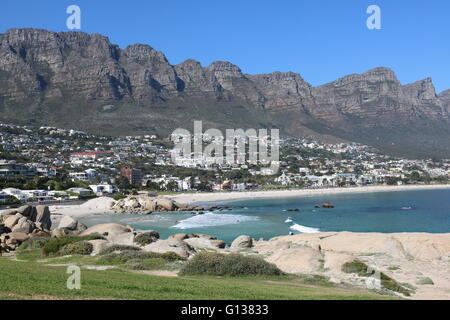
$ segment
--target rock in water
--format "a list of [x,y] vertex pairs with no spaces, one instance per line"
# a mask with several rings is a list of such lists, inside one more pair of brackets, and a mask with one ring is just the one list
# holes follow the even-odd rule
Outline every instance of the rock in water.
[[175,210],[174,209],[174,201],[169,199],[162,198],[158,198],[160,199],[157,199],[157,206],[164,210],[171,211]]

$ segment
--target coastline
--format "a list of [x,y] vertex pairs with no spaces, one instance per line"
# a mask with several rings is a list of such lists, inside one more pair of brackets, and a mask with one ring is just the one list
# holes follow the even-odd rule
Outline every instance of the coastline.
[[[166,197],[185,204],[192,204],[254,199],[268,199],[285,198],[304,197],[322,195],[349,194],[384,192],[391,192],[423,190],[450,189],[450,184],[448,185],[419,185],[397,186],[377,186],[361,187],[339,188],[313,189],[280,190],[262,191],[224,192],[198,193],[183,193],[164,196]],[[109,215],[114,213],[111,207],[114,202],[113,198],[102,197],[88,201],[80,205],[61,204],[50,206],[51,213],[55,218],[67,215],[74,217],[85,217],[97,215]]]
[[420,190],[450,189],[450,184],[446,185],[416,185],[394,186],[374,186],[360,187],[338,188],[312,189],[279,190],[263,191],[224,192],[198,193],[188,193],[166,196],[172,199],[184,203],[198,203],[220,201],[230,201],[237,200],[260,199],[284,198],[297,197],[304,197],[322,195],[347,194],[385,192],[411,191]]

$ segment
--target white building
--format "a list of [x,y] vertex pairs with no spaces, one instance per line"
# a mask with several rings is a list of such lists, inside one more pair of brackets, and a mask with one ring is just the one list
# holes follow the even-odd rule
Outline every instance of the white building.
[[27,196],[27,200],[33,199],[37,201],[46,201],[53,200],[53,197],[48,194],[48,191],[44,190],[24,190],[21,192]]
[[81,196],[88,196],[92,194],[92,190],[83,188],[71,188],[66,191],[68,191],[77,194]]
[[274,180],[275,182],[276,183],[285,186],[291,185],[292,183],[291,179],[287,176],[286,175],[284,171],[282,174],[282,175]]
[[98,185],[91,185],[89,186],[95,194],[102,193],[102,194],[104,193],[111,194],[117,191],[115,186],[113,186],[109,184],[102,184]]
[[96,170],[94,169],[88,169],[83,172],[75,172],[69,173],[70,178],[71,176],[72,181],[89,181],[95,179],[98,175]]
[[27,201],[28,198],[27,195],[22,192],[22,190],[13,188],[9,188],[2,190],[5,193],[21,201]]

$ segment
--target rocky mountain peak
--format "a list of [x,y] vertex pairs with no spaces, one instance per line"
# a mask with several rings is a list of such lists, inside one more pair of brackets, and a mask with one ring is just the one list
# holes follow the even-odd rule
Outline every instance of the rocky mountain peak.
[[[433,148],[450,150],[450,89],[437,95],[431,79],[427,78],[407,85],[402,85],[393,71],[385,67],[375,68],[360,74],[352,74],[314,88],[296,72],[277,72],[253,75],[244,74],[238,66],[226,61],[216,61],[206,67],[191,58],[177,65],[171,65],[163,53],[145,44],[133,44],[122,50],[105,36],[78,32],[54,32],[36,29],[12,29],[0,35],[0,120],[7,122],[37,123],[100,132],[135,134],[174,129],[192,118],[201,119],[210,116],[216,127],[225,123],[232,125],[277,126],[289,134],[325,135],[393,148],[392,137],[399,137],[396,142],[408,145],[410,150],[415,150],[418,141],[437,141]],[[105,105],[114,107],[103,113]],[[397,134],[406,131],[407,135]]]
[[414,96],[416,98],[422,100],[429,100],[436,99],[438,98],[431,78],[425,78],[425,79],[403,86],[406,88],[404,89],[409,89],[410,94]]
[[153,59],[162,63],[168,64],[168,60],[163,53],[152,48],[151,46],[143,44],[135,44],[126,47],[123,52],[125,56],[137,62],[143,62],[148,61]]

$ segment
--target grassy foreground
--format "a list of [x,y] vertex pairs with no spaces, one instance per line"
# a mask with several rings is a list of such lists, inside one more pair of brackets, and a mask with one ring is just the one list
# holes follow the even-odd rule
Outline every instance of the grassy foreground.
[[2,257],[0,261],[0,299],[135,299],[160,300],[215,300],[228,299],[232,300],[313,299],[387,299],[388,297],[365,291],[306,284],[295,278],[289,277],[276,280],[267,278],[248,278],[180,277],[170,277],[154,276],[126,270],[116,269],[102,271],[82,269],[81,276],[82,290],[69,290],[65,287],[68,276],[65,267],[52,267],[33,261],[16,261]]

